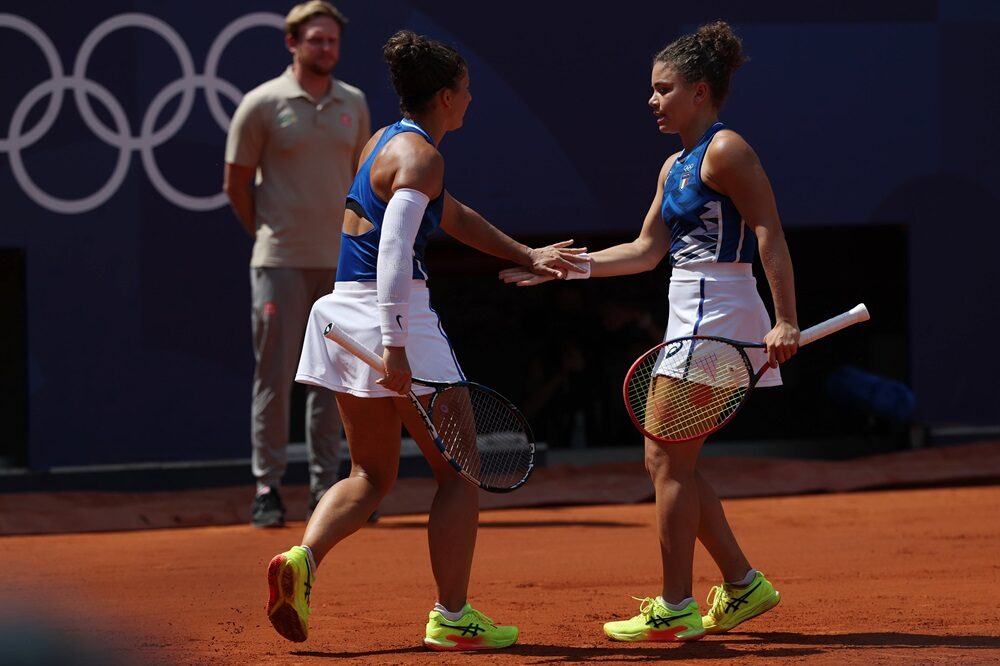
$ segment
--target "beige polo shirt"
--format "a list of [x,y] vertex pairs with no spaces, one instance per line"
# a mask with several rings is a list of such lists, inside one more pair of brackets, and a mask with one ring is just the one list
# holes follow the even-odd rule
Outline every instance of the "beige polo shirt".
[[228,132],[225,155],[226,163],[258,168],[255,191],[256,235],[250,266],[257,267],[332,268],[337,266],[346,195],[352,182],[361,152],[370,136],[370,117],[365,95],[357,88],[334,79],[328,93],[321,100],[314,100],[302,89],[289,67],[281,76],[266,82],[246,94],[236,110]]

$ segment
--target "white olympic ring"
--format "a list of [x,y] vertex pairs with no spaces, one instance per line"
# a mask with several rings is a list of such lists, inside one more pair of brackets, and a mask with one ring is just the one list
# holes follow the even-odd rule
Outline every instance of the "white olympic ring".
[[[210,113],[224,133],[231,122],[219,99],[220,93],[237,105],[243,94],[235,85],[217,76],[219,62],[227,46],[240,32],[255,27],[283,28],[284,18],[276,13],[258,12],[245,15],[231,22],[216,36],[206,58],[203,74],[196,74],[191,54],[181,36],[162,20],[146,14],[126,13],[111,17],[95,27],[82,43],[70,77],[64,74],[60,57],[52,41],[38,26],[19,16],[0,12],[0,28],[9,28],[24,34],[38,46],[47,62],[52,76],[30,90],[14,109],[6,137],[0,137],[0,152],[8,153],[13,175],[24,192],[38,205],[56,213],[79,214],[93,210],[113,197],[127,176],[133,151],[138,151],[147,176],[160,194],[176,206],[193,211],[208,211],[227,205],[225,193],[203,197],[188,195],[177,190],[164,177],[155,160],[154,150],[174,137],[190,116],[196,90],[204,89]],[[43,137],[55,123],[66,91],[71,91],[84,123],[102,142],[119,150],[119,156],[110,179],[94,194],[73,200],[55,197],[38,187],[27,172],[20,153]],[[128,118],[121,104],[106,88],[87,78],[87,65],[96,46],[109,34],[122,28],[144,28],[157,34],[175,51],[181,70],[181,77],[171,82],[155,95],[142,120],[138,135],[133,136]],[[48,106],[34,127],[23,132],[29,113],[45,96],[49,96]],[[177,95],[181,96],[176,112],[159,130],[155,127],[163,108]],[[91,107],[90,97],[96,98],[110,115],[115,129],[107,128]]]

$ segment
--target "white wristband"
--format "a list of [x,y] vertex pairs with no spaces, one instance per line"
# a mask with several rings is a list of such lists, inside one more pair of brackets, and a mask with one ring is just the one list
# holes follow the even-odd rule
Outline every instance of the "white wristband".
[[408,303],[388,303],[379,305],[380,324],[382,336],[382,343],[384,347],[401,347],[406,345],[408,329]]
[[[585,279],[591,277],[591,261],[586,261],[581,263],[577,262],[572,262],[577,266],[583,268],[585,272],[567,271],[564,280]],[[589,255],[585,254],[577,255],[581,259],[589,259]]]

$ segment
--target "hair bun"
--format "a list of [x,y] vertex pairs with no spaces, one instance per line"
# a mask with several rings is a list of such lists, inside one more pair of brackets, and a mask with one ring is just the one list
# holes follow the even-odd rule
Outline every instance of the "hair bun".
[[714,60],[725,69],[729,75],[747,61],[742,49],[742,42],[727,22],[720,20],[699,26],[696,34],[697,38],[714,56]]
[[383,56],[387,62],[396,62],[417,59],[421,58],[427,51],[429,46],[426,39],[411,31],[401,29],[388,40],[383,49]]
[[390,37],[383,48],[383,56],[389,68],[393,86],[400,98],[401,110],[405,113],[419,112],[425,108],[436,91],[444,87],[454,88],[465,67],[465,61],[453,47],[407,30],[400,30]]
[[747,61],[742,49],[742,42],[727,22],[720,20],[700,26],[696,32],[683,35],[666,46],[655,56],[654,63],[664,63],[670,66],[688,82],[706,81],[710,86],[715,103],[720,108],[728,96],[730,79],[734,71]]

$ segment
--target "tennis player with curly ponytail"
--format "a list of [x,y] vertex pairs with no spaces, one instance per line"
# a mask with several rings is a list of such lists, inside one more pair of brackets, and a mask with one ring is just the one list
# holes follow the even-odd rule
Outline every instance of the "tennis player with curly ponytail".
[[[605,277],[651,271],[669,253],[672,269],[669,290],[669,318],[664,340],[693,335],[717,336],[737,340],[763,341],[767,349],[755,350],[750,359],[756,370],[768,362],[772,368],[756,386],[781,384],[777,366],[796,353],[799,339],[792,265],[771,187],[756,153],[740,135],[719,121],[719,113],[728,95],[732,73],[745,62],[741,42],[727,23],[718,20],[674,41],[655,56],[651,76],[652,94],[648,102],[660,133],[679,135],[683,150],[668,157],[660,171],[654,197],[637,240],[589,254],[590,277]],[[638,616],[603,625],[609,638],[627,641],[691,641],[710,633],[722,633],[776,606],[780,596],[763,574],[752,567],[733,534],[718,497],[696,467],[705,436],[683,442],[666,444],[645,438],[645,463],[654,486],[663,575],[661,594],[642,599]],[[704,617],[691,592],[695,540],[699,538],[721,570],[724,582],[712,590]],[[759,252],[775,308],[773,325],[757,291],[751,263]],[[527,287],[551,279],[517,268],[502,270],[501,279]]]

